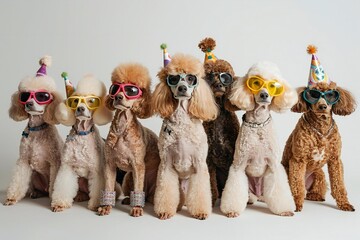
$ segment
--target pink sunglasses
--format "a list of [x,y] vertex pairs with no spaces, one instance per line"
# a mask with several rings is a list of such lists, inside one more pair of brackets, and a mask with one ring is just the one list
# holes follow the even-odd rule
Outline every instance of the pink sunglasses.
[[142,96],[142,90],[137,86],[132,84],[120,83],[113,83],[110,88],[109,90],[109,94],[111,98],[115,98],[116,95],[121,91],[122,91],[127,99],[136,99]]
[[45,90],[40,90],[36,91],[28,91],[20,92],[19,95],[19,102],[22,104],[26,104],[30,99],[34,99],[38,104],[43,105],[52,102],[53,98],[53,97],[50,93]]

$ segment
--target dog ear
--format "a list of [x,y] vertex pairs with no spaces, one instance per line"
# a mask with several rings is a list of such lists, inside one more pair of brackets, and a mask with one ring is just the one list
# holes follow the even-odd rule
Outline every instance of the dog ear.
[[284,92],[279,96],[274,97],[270,106],[270,109],[273,111],[278,112],[280,113],[290,109],[298,102],[298,95],[295,89],[293,89],[290,85],[283,81],[282,83],[284,87]]
[[304,99],[303,97],[303,93],[306,88],[307,87],[300,87],[296,89],[298,96],[298,101],[291,109],[292,112],[303,113],[308,111],[308,105]]
[[110,110],[106,104],[106,100],[109,99],[111,99],[106,96],[101,98],[101,104],[99,108],[95,110],[92,117],[95,124],[100,126],[109,123],[113,118],[113,113],[111,109]]
[[114,111],[115,109],[113,105],[113,100],[111,97],[110,99],[110,95],[106,95],[108,96],[105,96],[104,100],[104,104],[106,108],[107,108],[111,111]]
[[339,101],[332,106],[332,110],[334,114],[344,116],[348,115],[355,111],[357,104],[354,97],[353,96],[349,91],[344,89],[340,87],[337,87],[336,90],[340,93],[340,97]]
[[9,109],[9,117],[13,119],[15,121],[21,121],[26,120],[29,116],[25,109],[24,105],[19,102],[19,93],[18,91],[14,93],[11,98],[11,105]]
[[62,96],[60,93],[56,92],[52,92],[51,94],[53,97],[53,98],[52,102],[48,105],[46,106],[45,111],[43,115],[43,118],[45,122],[52,125],[59,124],[59,122],[56,118],[55,116],[55,112],[57,107],[63,100]]
[[165,80],[167,75],[166,70],[162,69],[157,75],[160,80],[160,82],[156,87],[154,93],[153,91],[151,102],[152,110],[154,113],[158,113],[162,118],[168,118],[175,110],[177,106],[177,100],[173,98],[172,93],[170,89],[167,85]]
[[248,111],[253,110],[255,106],[255,102],[254,97],[250,90],[247,88],[246,83],[246,79],[248,78],[244,77],[240,78],[241,77],[235,77],[236,79],[233,84],[230,91],[229,98],[230,102],[237,107],[242,110]]
[[137,99],[134,103],[132,107],[132,110],[134,114],[138,117],[143,119],[151,117],[153,114],[153,112],[151,106],[151,96],[150,89],[142,89],[142,94],[141,98]]
[[75,116],[75,112],[66,106],[64,102],[61,102],[57,107],[55,111],[55,116],[58,121],[62,124],[66,126],[72,126],[75,124],[76,120]]
[[214,98],[213,93],[208,85],[203,78],[199,78],[199,83],[197,87],[193,90],[192,96],[189,102],[189,112],[191,115],[204,121],[208,121],[216,119],[218,115],[219,110]]

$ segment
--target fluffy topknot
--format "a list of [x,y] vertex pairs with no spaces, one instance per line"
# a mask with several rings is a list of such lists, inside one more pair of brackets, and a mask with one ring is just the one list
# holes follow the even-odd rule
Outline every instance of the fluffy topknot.
[[198,46],[203,52],[209,52],[213,50],[216,46],[216,41],[214,39],[209,37],[210,38],[206,38],[199,42]]

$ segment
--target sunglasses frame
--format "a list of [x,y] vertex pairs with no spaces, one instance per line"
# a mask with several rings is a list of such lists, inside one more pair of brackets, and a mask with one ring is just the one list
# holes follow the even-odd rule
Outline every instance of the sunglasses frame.
[[[182,73],[183,74],[172,75],[168,75],[166,79],[167,81],[167,85],[171,87],[175,87],[178,86],[181,80],[181,79],[185,79],[183,80],[189,85],[187,86],[191,88],[193,87],[195,88],[199,83],[197,76],[192,74],[188,74]],[[178,84],[170,84],[169,80],[170,79],[168,78],[172,76],[179,76],[180,78],[178,82],[176,83]],[[196,79],[196,84],[192,84],[190,85],[186,79],[186,77],[188,77],[189,76],[194,76]]]
[[[246,84],[249,90],[256,94],[258,92],[265,87],[269,92],[270,96],[274,96],[275,97],[281,95],[284,91],[284,85],[280,83],[276,80],[265,80],[260,77],[256,76],[252,76],[247,79]],[[280,93],[276,94],[274,94],[270,93],[270,91],[268,87],[270,83],[274,83],[274,82],[279,84],[282,88],[282,91]],[[261,87],[257,90],[254,89],[249,86],[249,80],[254,78],[257,79],[261,80],[263,83]]]
[[[99,108],[101,105],[101,98],[97,96],[91,95],[87,95],[89,96],[71,96],[67,98],[65,102],[66,106],[73,110],[76,110],[80,103],[83,102],[84,102],[84,103],[88,109],[93,110]],[[90,107],[86,101],[86,99],[88,99],[89,98],[97,98],[99,101],[99,106],[95,107]],[[81,100],[77,103],[76,107],[73,107],[69,106],[68,101],[70,99],[77,99]]]
[[[111,99],[114,99],[116,95],[120,92],[123,92],[125,97],[130,100],[135,99],[137,99],[141,97],[143,92],[142,92],[141,88],[136,85],[128,83],[114,83],[110,86],[109,91],[109,95]],[[126,94],[125,87],[128,87],[126,86],[135,87],[139,90],[139,93],[135,96],[129,96]],[[111,94],[110,91],[111,89],[114,85],[119,86],[119,87],[115,94]]]
[[[316,104],[322,97],[325,100],[328,105],[332,105],[336,103],[340,100],[340,92],[334,89],[335,90],[330,90],[323,92],[319,90],[315,89],[311,89],[307,88],[303,91],[303,93],[302,95],[304,100],[310,104]],[[319,93],[320,95],[320,96],[316,101],[312,102],[308,99],[307,100],[306,93],[311,91],[315,91]],[[325,95],[332,92],[336,92],[338,95],[337,100],[333,102],[329,102],[325,97]]]
[[[53,95],[49,92],[46,90],[38,90],[36,91],[23,91],[19,92],[19,102],[22,104],[26,104],[30,99],[34,99],[36,103],[40,104],[38,105],[43,105],[51,103],[53,100]],[[48,93],[50,95],[50,99],[44,102],[38,101],[35,94],[40,92],[44,93]],[[26,101],[21,101],[21,94],[24,93],[31,93]]]
[[[233,82],[233,77],[230,73],[226,72],[211,72],[208,74],[206,75],[211,75],[209,74],[213,75],[214,78],[217,74],[219,77],[219,79],[224,86],[228,86],[232,84]],[[231,78],[231,83],[226,84],[223,80],[221,76],[223,75],[229,75]],[[211,84],[213,83],[214,79],[213,77],[210,83]]]

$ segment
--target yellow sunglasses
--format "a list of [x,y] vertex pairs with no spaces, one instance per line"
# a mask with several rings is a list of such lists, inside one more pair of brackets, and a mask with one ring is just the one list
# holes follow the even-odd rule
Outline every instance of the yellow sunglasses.
[[100,106],[101,102],[101,100],[100,98],[96,96],[91,95],[89,96],[84,96],[86,97],[78,96],[72,96],[66,99],[66,105],[71,109],[75,110],[81,102],[85,103],[85,104],[89,110],[90,108],[91,110],[96,109]]
[[266,81],[263,79],[257,76],[250,76],[246,82],[247,86],[253,93],[257,93],[259,91],[263,88],[266,88],[271,96],[277,96],[281,95],[284,91],[284,86],[276,80],[272,80]]

